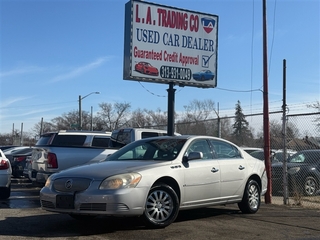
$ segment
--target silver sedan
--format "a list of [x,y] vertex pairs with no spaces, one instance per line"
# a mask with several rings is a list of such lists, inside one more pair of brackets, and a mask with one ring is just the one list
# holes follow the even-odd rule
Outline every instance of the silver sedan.
[[237,203],[241,211],[245,213],[254,213],[258,211],[261,201],[261,196],[265,194],[267,187],[267,180],[264,163],[248,154],[232,143],[222,139],[206,136],[165,136],[143,139],[127,145],[108,157],[105,161],[76,167],[56,173],[49,177],[45,185],[40,192],[40,200],[42,209],[55,212],[68,214],[76,219],[89,219],[98,215],[113,216],[142,216],[148,227],[157,228],[165,227],[174,222],[180,210],[226,204]]

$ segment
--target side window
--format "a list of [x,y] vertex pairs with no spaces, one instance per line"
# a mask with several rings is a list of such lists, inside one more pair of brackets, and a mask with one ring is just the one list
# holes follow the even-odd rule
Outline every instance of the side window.
[[129,151],[124,154],[117,159],[127,160],[130,160],[135,159],[133,160],[139,159],[143,159],[145,156],[147,148],[147,146],[140,145],[132,149],[132,151]]
[[218,158],[240,158],[241,156],[241,155],[237,148],[232,145],[228,143],[216,140],[210,140],[210,142],[215,150],[215,152]]
[[141,136],[142,139],[152,137],[156,137],[160,135],[156,132],[143,132],[142,131]]
[[190,144],[189,148],[187,149],[186,154],[187,155],[191,152],[202,152],[203,156],[203,159],[212,159],[213,157],[209,147],[208,142],[204,139],[200,139],[202,140],[196,140]]
[[109,146],[109,142],[110,138],[106,137],[100,137],[96,136],[93,138],[92,145],[94,147],[100,147],[107,148]]

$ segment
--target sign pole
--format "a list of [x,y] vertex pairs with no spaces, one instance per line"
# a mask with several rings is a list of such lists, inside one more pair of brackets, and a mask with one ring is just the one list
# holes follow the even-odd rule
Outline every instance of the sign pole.
[[176,89],[173,88],[175,83],[171,82],[169,84],[169,89],[167,89],[168,95],[168,121],[167,119],[168,124],[167,128],[168,136],[174,136],[175,129],[174,128],[174,111],[175,97],[175,93]]

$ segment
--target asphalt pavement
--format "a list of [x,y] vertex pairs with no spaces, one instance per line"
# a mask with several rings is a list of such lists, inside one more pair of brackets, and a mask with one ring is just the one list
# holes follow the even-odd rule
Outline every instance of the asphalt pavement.
[[199,209],[181,211],[175,222],[166,228],[162,229],[146,229],[139,218],[123,218],[99,217],[88,222],[76,221],[67,215],[48,212],[41,209],[39,201],[39,187],[34,187],[30,183],[16,182],[13,186],[12,196],[7,200],[0,200],[0,240],[31,239],[77,239],[81,240],[88,239],[124,239],[128,240],[135,239],[179,240],[225,239],[282,239],[311,240],[320,239],[320,209],[314,208],[306,208],[301,206],[283,205],[281,197],[273,198],[274,204],[268,204],[262,203],[261,207],[256,214],[242,214],[236,204]]

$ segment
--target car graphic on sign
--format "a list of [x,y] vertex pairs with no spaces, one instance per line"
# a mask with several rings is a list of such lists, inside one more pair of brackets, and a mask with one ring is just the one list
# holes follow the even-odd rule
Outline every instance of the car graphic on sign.
[[213,80],[214,78],[214,73],[209,70],[202,70],[199,72],[193,73],[193,79],[194,79],[198,81]]
[[151,63],[141,61],[136,64],[135,65],[135,71],[139,72],[143,74],[155,76],[158,76],[159,74],[159,73],[158,69],[150,64]]

